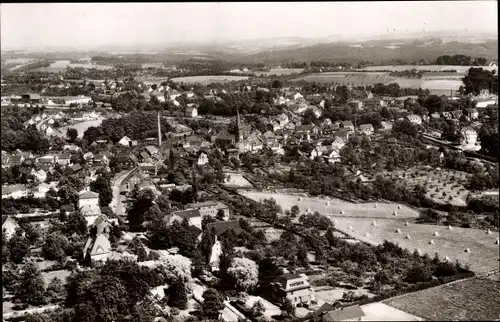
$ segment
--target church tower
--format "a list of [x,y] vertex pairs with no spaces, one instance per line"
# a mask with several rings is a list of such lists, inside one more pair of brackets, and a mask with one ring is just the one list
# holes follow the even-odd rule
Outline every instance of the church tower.
[[243,139],[241,129],[241,123],[239,113],[239,107],[237,107],[237,116],[236,123],[237,131],[236,142],[240,142]]

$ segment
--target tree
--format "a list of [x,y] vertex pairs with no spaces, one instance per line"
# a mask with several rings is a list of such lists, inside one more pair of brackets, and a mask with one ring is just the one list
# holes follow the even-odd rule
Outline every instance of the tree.
[[26,238],[22,236],[21,232],[16,232],[16,234],[8,241],[10,255],[10,259],[13,263],[20,264],[26,256],[30,253],[29,244]]
[[85,236],[86,235],[87,227],[87,221],[83,215],[80,211],[76,211],[72,213],[68,217],[67,221],[64,226],[65,228],[65,233],[67,236],[71,236],[75,233],[81,236]]
[[259,301],[255,302],[251,309],[251,315],[254,317],[258,317],[262,316],[265,311],[265,307],[264,306],[260,300],[257,300]]
[[168,298],[168,303],[167,303],[169,306],[178,308],[182,310],[186,309],[188,303],[186,287],[185,283],[181,280],[177,279],[169,288],[168,293],[169,297]]
[[220,311],[224,308],[224,304],[223,299],[219,292],[212,288],[210,288],[203,293],[203,299],[202,308],[204,317],[211,319],[218,319],[220,315]]
[[283,313],[286,317],[291,318],[295,317],[295,308],[289,299],[287,298],[284,303],[282,309]]
[[52,232],[46,237],[45,242],[42,248],[44,255],[47,260],[54,260],[62,262],[66,257],[67,253],[70,248],[70,244],[67,238],[63,235],[57,232]]
[[132,200],[130,205],[127,210],[127,217],[132,232],[133,231],[140,231],[144,228],[141,227],[145,220],[145,214],[153,204],[155,197],[154,193],[149,189],[138,191],[134,191]]
[[300,211],[299,207],[296,205],[295,205],[291,207],[291,216],[292,218],[296,218],[299,215]]
[[212,252],[212,248],[215,242],[215,231],[214,229],[210,230],[206,229],[203,233],[202,238],[198,247],[203,257],[205,262],[208,262]]
[[6,264],[10,256],[10,248],[8,247],[8,243],[7,238],[5,233],[3,233],[2,236],[2,264]]
[[432,278],[432,272],[430,268],[422,265],[418,266],[415,266],[409,269],[406,274],[406,280],[411,283],[416,283],[430,281]]
[[99,195],[99,205],[103,207],[108,206],[111,202],[113,198],[112,190],[111,185],[109,180],[105,178],[101,175],[99,175],[94,182],[91,183],[90,186],[91,191],[97,192]]
[[15,293],[15,298],[19,299],[22,302],[33,305],[39,305],[44,303],[45,288],[44,281],[41,275],[41,273],[37,266],[34,262],[29,261],[24,265],[23,265],[19,283]]
[[69,142],[74,142],[78,136],[78,131],[74,128],[68,128],[66,134],[66,136]]
[[308,268],[310,267],[308,257],[308,251],[306,245],[303,243],[299,243],[298,248],[297,255],[297,259],[300,264],[306,268]]
[[64,300],[65,298],[65,290],[62,282],[59,278],[55,277],[51,280],[51,281],[47,287],[45,294],[45,295],[47,299],[50,303],[58,303]]
[[228,274],[234,279],[238,288],[243,291],[247,291],[253,289],[257,285],[258,281],[258,265],[253,261],[249,259],[245,258],[241,258],[236,257],[232,261],[231,265],[228,270]]

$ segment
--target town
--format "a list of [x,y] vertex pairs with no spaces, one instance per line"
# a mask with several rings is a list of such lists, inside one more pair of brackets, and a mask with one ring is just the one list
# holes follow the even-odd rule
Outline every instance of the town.
[[84,54],[3,52],[1,80],[2,246],[3,321],[301,321],[478,320],[499,319],[499,280],[498,75],[497,58],[456,54],[440,55],[418,64],[411,60],[385,66],[365,61],[339,62],[334,56],[324,60],[277,61],[275,48],[271,62],[257,64],[193,58],[173,60],[160,55],[101,53],[88,58]]

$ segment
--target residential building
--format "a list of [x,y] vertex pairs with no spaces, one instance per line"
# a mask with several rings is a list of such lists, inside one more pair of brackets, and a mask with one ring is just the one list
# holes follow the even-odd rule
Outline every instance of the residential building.
[[223,214],[223,220],[227,221],[229,218],[229,208],[224,204],[220,202],[214,201],[205,201],[207,202],[203,202],[195,203],[187,205],[186,209],[198,209],[202,217],[209,216],[215,218],[220,210]]
[[198,110],[197,108],[193,106],[194,107],[187,107],[186,109],[185,116],[188,117],[194,118],[198,116]]
[[383,130],[387,131],[392,130],[392,123],[387,121],[381,121],[381,126],[383,127],[379,130]]
[[276,281],[278,286],[279,294],[284,302],[286,298],[291,302],[293,306],[297,306],[298,303],[309,304],[315,300],[315,295],[314,290],[310,284],[308,278],[305,274],[284,274],[279,276]]
[[136,166],[139,162],[136,156],[132,154],[120,153],[115,156],[115,158],[117,162],[122,168],[126,169],[130,169]]
[[91,191],[86,191],[82,193],[81,193],[79,197],[78,207],[82,213],[83,214],[100,214],[99,199],[99,194]]
[[469,145],[475,145],[477,141],[477,133],[473,128],[469,127],[464,127],[466,128],[462,128],[460,132],[462,136],[462,144]]
[[103,234],[97,234],[93,236],[89,236],[83,250],[83,259],[88,262],[92,266],[99,266],[106,262],[111,253],[111,244],[108,238]]
[[167,220],[168,224],[172,224],[173,222],[177,220],[177,221],[181,222],[185,219],[187,219],[190,225],[196,227],[200,229],[203,227],[201,226],[202,220],[202,216],[199,210],[197,209],[189,209],[191,210],[186,210],[178,211],[174,212],[172,216],[170,217],[165,217],[165,220]]
[[364,134],[369,136],[373,134],[374,132],[374,128],[372,124],[362,124],[358,127],[360,128],[360,132]]
[[61,153],[63,154],[58,155],[57,159],[57,163],[62,166],[66,166],[71,165],[71,154],[67,153]]
[[411,114],[407,116],[407,118],[412,124],[416,124],[418,125],[422,124],[422,118],[418,115],[415,114]]
[[132,146],[132,140],[126,136],[125,136],[117,143],[120,144],[124,146],[128,147]]
[[346,321],[363,321],[363,318],[367,315],[363,311],[361,307],[357,305],[352,306],[329,311],[323,315],[323,322]]
[[342,121],[341,124],[341,128],[344,128],[342,129],[347,130],[351,132],[354,132],[354,126],[352,122],[350,121]]
[[2,215],[2,232],[8,241],[12,236],[13,236],[18,228],[20,228],[19,224],[16,221],[13,217],[5,215]]
[[466,110],[468,119],[471,120],[476,120],[478,118],[479,114],[477,109],[473,108],[469,108],[467,109]]

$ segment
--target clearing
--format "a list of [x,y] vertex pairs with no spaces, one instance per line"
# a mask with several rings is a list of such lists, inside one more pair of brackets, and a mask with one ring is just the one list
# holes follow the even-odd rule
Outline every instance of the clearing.
[[452,320],[476,321],[481,320],[498,320],[500,315],[500,282],[476,277],[447,284],[412,293],[407,294],[384,301],[384,303],[403,311],[421,316],[426,319],[435,321]]
[[357,204],[348,202],[338,199],[326,197],[325,199],[314,197],[307,197],[297,194],[285,194],[269,192],[245,191],[237,191],[242,195],[256,201],[272,198],[281,206],[283,210],[289,209],[296,204],[299,208],[302,215],[308,208],[312,212],[318,211],[322,214],[326,214],[336,216],[371,218],[392,218],[395,210],[398,214],[398,218],[417,218],[420,213],[404,205],[389,203],[363,203]]
[[223,183],[227,186],[234,187],[252,187],[252,184],[241,174],[240,173],[226,172],[227,173],[223,173],[228,177],[224,180],[225,182]]
[[[494,243],[498,237],[498,233],[487,234],[485,230],[455,227],[450,230],[445,226],[417,224],[410,223],[406,226],[405,220],[398,216],[394,219],[384,219],[368,220],[364,218],[354,218],[330,216],[335,224],[336,228],[360,240],[370,244],[380,244],[387,240],[411,251],[418,249],[423,253],[427,253],[432,258],[437,251],[441,259],[449,258],[454,263],[456,259],[463,265],[469,265],[469,269],[477,273],[485,273],[497,268],[499,259],[498,246]],[[465,252],[468,247],[471,252]]]
[[246,76],[242,76],[212,75],[205,76],[192,76],[172,78],[171,81],[178,83],[187,83],[191,84],[198,83],[206,84],[215,83],[225,83],[233,81],[237,81],[246,80],[250,77]]
[[66,278],[72,273],[68,270],[55,270],[57,271],[42,272],[41,274],[44,280],[46,287],[52,280],[52,279],[56,277],[60,279],[64,285],[66,282]]

